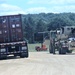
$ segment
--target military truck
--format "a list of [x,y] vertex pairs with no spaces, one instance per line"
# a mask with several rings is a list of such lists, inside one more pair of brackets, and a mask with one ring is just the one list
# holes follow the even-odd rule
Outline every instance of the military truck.
[[49,52],[55,54],[57,50],[59,53],[60,54],[72,53],[73,49],[74,47],[75,49],[75,26],[66,26],[64,27],[59,29],[53,30],[50,31],[50,39]]

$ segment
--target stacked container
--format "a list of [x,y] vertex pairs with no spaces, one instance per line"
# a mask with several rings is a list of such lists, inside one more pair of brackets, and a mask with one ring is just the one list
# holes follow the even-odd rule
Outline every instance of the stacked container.
[[22,22],[22,15],[11,15],[9,16],[0,16],[0,43],[4,43],[11,42],[23,41],[23,35]]

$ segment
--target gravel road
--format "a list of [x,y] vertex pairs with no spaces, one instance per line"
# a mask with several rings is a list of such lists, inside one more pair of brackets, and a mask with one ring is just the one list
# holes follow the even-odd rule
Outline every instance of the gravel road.
[[57,55],[50,54],[47,52],[30,52],[29,55],[30,55],[29,58],[15,58],[11,57],[6,60],[0,60],[0,75],[75,75],[75,54],[60,55],[56,54]]

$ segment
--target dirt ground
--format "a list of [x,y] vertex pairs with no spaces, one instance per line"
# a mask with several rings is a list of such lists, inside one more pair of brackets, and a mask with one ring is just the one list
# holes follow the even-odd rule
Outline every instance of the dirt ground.
[[0,60],[0,75],[75,75],[75,54],[60,55],[56,54],[57,55],[50,54],[47,52],[30,52],[29,54],[29,58],[15,58],[11,57],[6,60]]

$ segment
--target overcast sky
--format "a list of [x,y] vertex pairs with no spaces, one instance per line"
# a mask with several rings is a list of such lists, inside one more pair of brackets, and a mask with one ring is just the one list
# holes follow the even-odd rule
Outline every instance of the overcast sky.
[[75,13],[75,0],[0,0],[0,15],[6,15],[10,14],[8,15],[13,14],[21,14],[19,13],[24,14],[32,14],[37,13],[35,14],[40,13],[60,13],[67,12],[71,12]]

